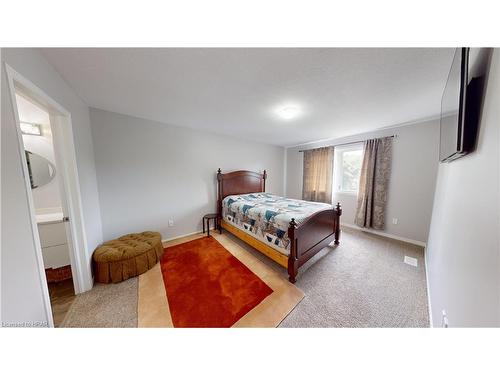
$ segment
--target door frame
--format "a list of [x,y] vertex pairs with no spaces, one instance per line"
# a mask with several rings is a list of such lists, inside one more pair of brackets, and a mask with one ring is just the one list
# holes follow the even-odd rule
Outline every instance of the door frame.
[[92,289],[93,281],[87,243],[76,157],[71,117],[71,113],[53,99],[33,83],[5,63],[9,89],[12,103],[18,140],[18,150],[22,165],[25,184],[25,195],[30,211],[30,220],[32,228],[33,241],[46,313],[49,326],[53,327],[52,311],[42,254],[42,250],[35,213],[35,208],[31,192],[31,188],[24,149],[16,98],[16,93],[20,94],[44,108],[49,112],[57,172],[60,178],[62,208],[65,215],[69,216],[69,221],[65,225],[67,235],[73,279],[76,294]]

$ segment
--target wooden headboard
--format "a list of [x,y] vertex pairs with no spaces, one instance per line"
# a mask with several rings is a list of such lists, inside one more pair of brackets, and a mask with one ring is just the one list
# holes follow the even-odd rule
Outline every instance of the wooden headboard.
[[221,200],[230,195],[253,193],[265,191],[265,182],[267,175],[265,169],[262,174],[250,171],[241,170],[222,174],[220,167],[217,174],[218,186],[218,195]]
[[242,194],[261,192],[265,192],[265,183],[267,176],[265,169],[262,174],[250,171],[241,170],[222,174],[220,167],[217,172],[218,190],[218,213],[222,214],[222,200],[229,195]]

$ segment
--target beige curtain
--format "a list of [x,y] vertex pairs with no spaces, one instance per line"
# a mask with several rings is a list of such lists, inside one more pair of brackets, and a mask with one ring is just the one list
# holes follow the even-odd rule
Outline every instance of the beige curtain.
[[389,179],[391,170],[392,154],[392,137],[367,140],[364,146],[364,154],[360,178],[355,222],[358,226],[379,229],[384,229],[385,225],[385,212],[387,197]]
[[322,148],[304,151],[303,174],[303,188],[302,199],[304,200],[322,202],[331,204],[332,200],[333,166],[333,158],[334,152],[333,147],[325,147]]

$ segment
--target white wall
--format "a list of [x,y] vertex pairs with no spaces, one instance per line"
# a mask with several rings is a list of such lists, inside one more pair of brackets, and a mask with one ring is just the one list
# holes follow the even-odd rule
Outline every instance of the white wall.
[[[251,142],[211,133],[168,125],[92,108],[90,113],[97,171],[104,239],[108,240],[127,233],[148,230],[159,231],[164,239],[199,231],[202,227],[201,218],[204,213],[216,212],[216,172],[219,167],[226,172],[241,169],[256,171],[267,170],[266,191],[283,195],[283,176],[284,148]],[[173,217],[174,227],[168,227],[168,221]]]
[[101,224],[97,191],[96,177],[88,108],[36,49],[2,49],[1,118],[1,180],[2,184],[1,197],[2,202],[1,209],[2,220],[1,225],[1,276],[2,298],[1,305],[3,322],[48,321],[43,307],[42,290],[43,286],[39,280],[31,229],[20,155],[15,126],[13,108],[10,97],[4,63],[5,62],[44,91],[71,113],[85,224],[88,248],[89,255],[102,240]]
[[[414,124],[391,128],[334,140],[319,142],[287,149],[286,196],[293,198],[302,198],[303,154],[299,150],[374,138],[392,135],[398,135],[393,141],[392,169],[389,185],[388,199],[386,211],[386,229],[382,232],[414,241],[427,242],[438,163],[439,139],[439,119]],[[335,202],[339,201],[343,208],[342,223],[354,224],[356,205],[356,195],[342,194],[334,194]],[[392,224],[392,218],[398,218],[398,224]]]
[[440,326],[442,319],[442,309],[446,310],[450,326],[500,326],[500,277],[499,220],[500,202],[499,195],[500,101],[500,49],[495,49],[493,56],[482,115],[477,150],[469,155],[452,162],[439,165],[433,212],[426,257],[433,325]]

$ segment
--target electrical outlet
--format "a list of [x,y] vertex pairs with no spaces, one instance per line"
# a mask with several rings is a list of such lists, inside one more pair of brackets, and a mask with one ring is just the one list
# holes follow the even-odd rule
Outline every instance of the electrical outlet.
[[173,218],[172,218],[168,220],[168,225],[169,227],[173,227],[174,226],[174,222]]
[[393,224],[397,225],[398,223],[398,218],[393,218],[392,221]]
[[444,310],[442,310],[442,328],[448,328],[449,324],[446,311]]

